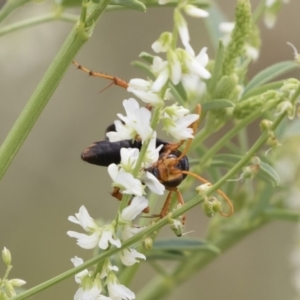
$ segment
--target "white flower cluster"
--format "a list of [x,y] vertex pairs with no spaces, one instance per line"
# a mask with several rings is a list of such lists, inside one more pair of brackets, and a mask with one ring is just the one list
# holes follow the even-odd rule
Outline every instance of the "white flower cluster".
[[[121,193],[132,197],[130,204],[121,211],[117,219],[108,225],[99,226],[91,216],[83,205],[76,215],[68,217],[70,221],[81,226],[87,233],[68,231],[68,235],[77,239],[77,244],[84,249],[91,249],[97,247],[103,250],[107,250],[112,246],[119,248],[123,247],[122,243],[144,229],[134,225],[132,221],[146,209],[149,203],[145,196],[147,187],[151,192],[162,195],[166,187],[152,174],[146,170],[157,162],[163,145],[156,147],[157,134],[154,128],[160,122],[164,131],[178,141],[193,138],[193,130],[189,127],[199,118],[199,114],[190,114],[189,110],[176,104],[165,106],[165,101],[169,98],[168,86],[169,82],[175,85],[182,83],[188,96],[198,94],[206,88],[203,80],[210,78],[210,74],[206,67],[209,60],[204,47],[197,56],[190,44],[190,39],[186,21],[181,13],[181,10],[194,17],[206,17],[209,13],[189,4],[179,4],[174,15],[175,27],[181,39],[184,49],[174,47],[176,38],[169,32],[163,33],[160,38],[151,46],[156,53],[162,52],[166,53],[166,61],[156,55],[153,59],[151,69],[156,78],[154,81],[139,79],[130,80],[127,91],[132,93],[138,98],[152,107],[152,111],[141,106],[133,97],[123,101],[126,115],[118,114],[119,120],[114,122],[116,131],[106,133],[110,142],[126,140],[137,140],[142,142],[142,149],[132,148],[122,148],[120,152],[121,160],[119,164],[112,164],[108,166],[108,172],[113,181],[113,187],[120,189]],[[107,260],[98,274],[91,274],[87,269],[76,275],[76,281],[80,286],[73,299],[135,299],[134,293],[119,283],[115,273],[119,270]],[[133,248],[121,248],[119,255],[121,261],[125,266],[130,266],[146,258],[144,254],[140,253]],[[82,259],[76,257],[72,261],[75,266],[82,264]],[[139,157],[142,152],[142,159]]]

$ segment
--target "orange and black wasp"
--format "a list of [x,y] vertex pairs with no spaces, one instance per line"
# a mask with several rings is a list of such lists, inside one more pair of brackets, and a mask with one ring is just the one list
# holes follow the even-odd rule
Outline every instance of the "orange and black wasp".
[[[192,172],[189,171],[189,161],[186,155],[188,151],[193,139],[183,140],[177,143],[170,143],[161,139],[157,138],[156,143],[156,147],[163,145],[160,151],[158,161],[146,170],[154,175],[165,187],[169,192],[162,209],[159,215],[152,215],[154,216],[163,217],[167,215],[171,200],[172,193],[176,192],[178,201],[182,206],[185,203],[178,187],[188,174],[189,175],[204,183],[211,185],[209,181]],[[117,142],[111,142],[106,139],[93,143],[82,152],[81,159],[89,163],[101,166],[107,166],[112,163],[119,164],[121,160],[120,152],[121,148],[136,148],[141,149],[142,145],[141,141],[137,140],[125,140]],[[128,83],[120,78],[102,73],[92,71],[82,66],[76,62],[72,62],[76,67],[91,76],[103,78],[111,80],[112,82],[108,87],[114,84],[126,88],[128,87]],[[233,206],[230,200],[221,190],[217,190],[217,191],[229,205],[229,213],[227,214],[220,212],[221,216],[230,216],[234,211]],[[201,114],[201,104],[196,107],[199,118],[199,120],[190,125],[194,133],[196,132]],[[122,195],[116,187],[111,194],[121,201]],[[113,123],[106,130],[106,132],[115,131],[115,127]],[[182,151],[178,150],[185,142],[185,147]],[[185,215],[182,218],[182,223],[185,224]],[[149,212],[147,210],[143,212]]]

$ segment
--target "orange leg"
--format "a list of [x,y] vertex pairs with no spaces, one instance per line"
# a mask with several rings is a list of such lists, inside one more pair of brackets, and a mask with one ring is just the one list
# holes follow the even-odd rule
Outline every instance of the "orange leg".
[[[218,212],[220,213],[220,215],[227,217],[231,216],[234,212],[234,208],[232,203],[230,199],[228,197],[223,191],[218,189],[217,192],[220,196],[221,195],[228,205],[229,207],[229,213]],[[211,183],[202,177],[196,174],[189,171],[182,171],[183,174],[186,174],[191,176],[197,179],[202,182],[207,183],[211,185],[212,185]]]
[[114,84],[127,89],[128,87],[128,83],[118,77],[114,76],[99,72],[95,72],[86,68],[75,61],[71,62],[79,69],[85,72],[90,76],[102,78],[107,79],[112,81],[112,83],[107,87],[105,89]]

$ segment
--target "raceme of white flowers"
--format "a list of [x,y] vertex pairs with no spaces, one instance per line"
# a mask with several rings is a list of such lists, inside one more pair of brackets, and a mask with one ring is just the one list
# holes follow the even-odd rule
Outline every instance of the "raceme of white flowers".
[[[112,164],[108,166],[108,172],[113,182],[112,187],[120,189],[121,194],[132,196],[130,204],[118,213],[118,217],[108,225],[100,225],[90,216],[85,206],[81,206],[78,213],[69,217],[69,221],[81,226],[85,233],[70,231],[66,232],[69,236],[75,238],[80,248],[89,249],[98,248],[105,251],[112,247],[121,248],[123,243],[144,229],[132,223],[149,205],[146,195],[146,187],[155,194],[162,195],[166,187],[147,169],[158,161],[160,152],[163,145],[156,147],[157,132],[153,129],[160,122],[163,130],[177,141],[193,138],[193,130],[189,127],[199,118],[199,114],[191,114],[189,110],[177,104],[165,106],[165,101],[170,99],[168,87],[169,82],[175,85],[182,83],[188,94],[199,94],[206,90],[204,79],[209,79],[211,75],[206,68],[209,61],[207,53],[207,48],[203,48],[197,55],[191,46],[187,23],[183,16],[181,10],[193,17],[208,17],[208,12],[189,4],[179,4],[174,13],[175,26],[184,47],[174,49],[173,33],[169,32],[162,33],[158,40],[152,44],[152,49],[157,53],[165,53],[166,60],[154,55],[151,69],[156,79],[152,81],[137,78],[130,80],[128,89],[133,95],[152,107],[152,111],[140,106],[137,100],[133,98],[125,99],[123,103],[126,115],[118,114],[119,120],[114,121],[116,132],[108,132],[107,136],[110,142],[125,140],[140,140],[143,146],[141,150],[134,148],[122,148],[120,152],[121,160],[120,164]],[[73,299],[135,299],[135,294],[129,289],[118,282],[117,276],[118,268],[111,264],[110,260],[106,259],[100,272],[95,274],[87,269],[78,273],[75,277],[75,281],[79,284],[79,288]],[[119,259],[127,267],[146,259],[145,255],[132,248],[122,248],[119,252]],[[83,259],[76,257],[72,261],[75,267],[83,264]],[[143,159],[139,162],[139,156],[143,150]]]

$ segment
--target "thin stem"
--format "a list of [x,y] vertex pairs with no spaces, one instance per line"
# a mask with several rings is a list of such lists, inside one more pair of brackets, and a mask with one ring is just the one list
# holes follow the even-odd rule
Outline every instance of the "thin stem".
[[0,29],[0,36],[6,35],[7,34],[18,30],[23,29],[37,25],[53,21],[59,20],[68,22],[75,23],[78,21],[78,16],[72,14],[66,13],[65,13],[58,15],[54,12],[55,13],[51,13],[36,17],[31,18],[29,19],[14,23],[15,24],[8,25]]
[[8,0],[10,1],[6,1],[6,2],[2,8],[1,7],[0,14],[0,22],[1,22],[5,19],[15,10],[19,7],[22,6],[27,3],[31,1],[32,0]]
[[[194,254],[192,258],[188,258],[179,264],[173,274],[166,278],[159,276],[155,277],[148,285],[143,288],[137,298],[140,300],[150,300],[154,299],[156,300],[161,299],[172,291],[178,284],[187,280],[194,272],[198,271],[217,257],[216,253],[202,251],[198,254]],[[269,218],[257,218],[254,223],[252,214],[250,210],[247,215],[248,218],[239,218],[239,223],[234,223],[234,230],[230,231],[229,229],[220,232],[211,242],[223,252],[248,234],[269,221]],[[226,180],[230,178],[241,169],[266,141],[268,137],[268,133],[265,131],[241,160],[210,189],[206,194],[211,194],[211,190],[216,191]],[[188,210],[196,205],[200,202],[196,197],[188,202],[181,208],[175,211],[178,212],[184,210],[189,206]],[[284,114],[277,118],[272,127],[272,130],[275,130],[285,116]],[[249,224],[245,227],[243,224]]]
[[[62,47],[47,71],[15,123],[0,148],[0,179],[1,179],[23,143],[54,92],[73,59],[76,54],[88,38],[88,35],[74,26]],[[98,17],[102,14],[109,2],[109,0],[105,0],[93,8],[92,15]],[[96,19],[92,20],[89,21],[96,23]],[[14,2],[16,1],[10,1],[7,3]]]
[[261,108],[259,108],[242,120],[237,124],[229,131],[224,135],[202,156],[201,161],[204,164],[212,157],[232,138],[241,130],[246,126],[255,120],[259,116],[261,112]]

